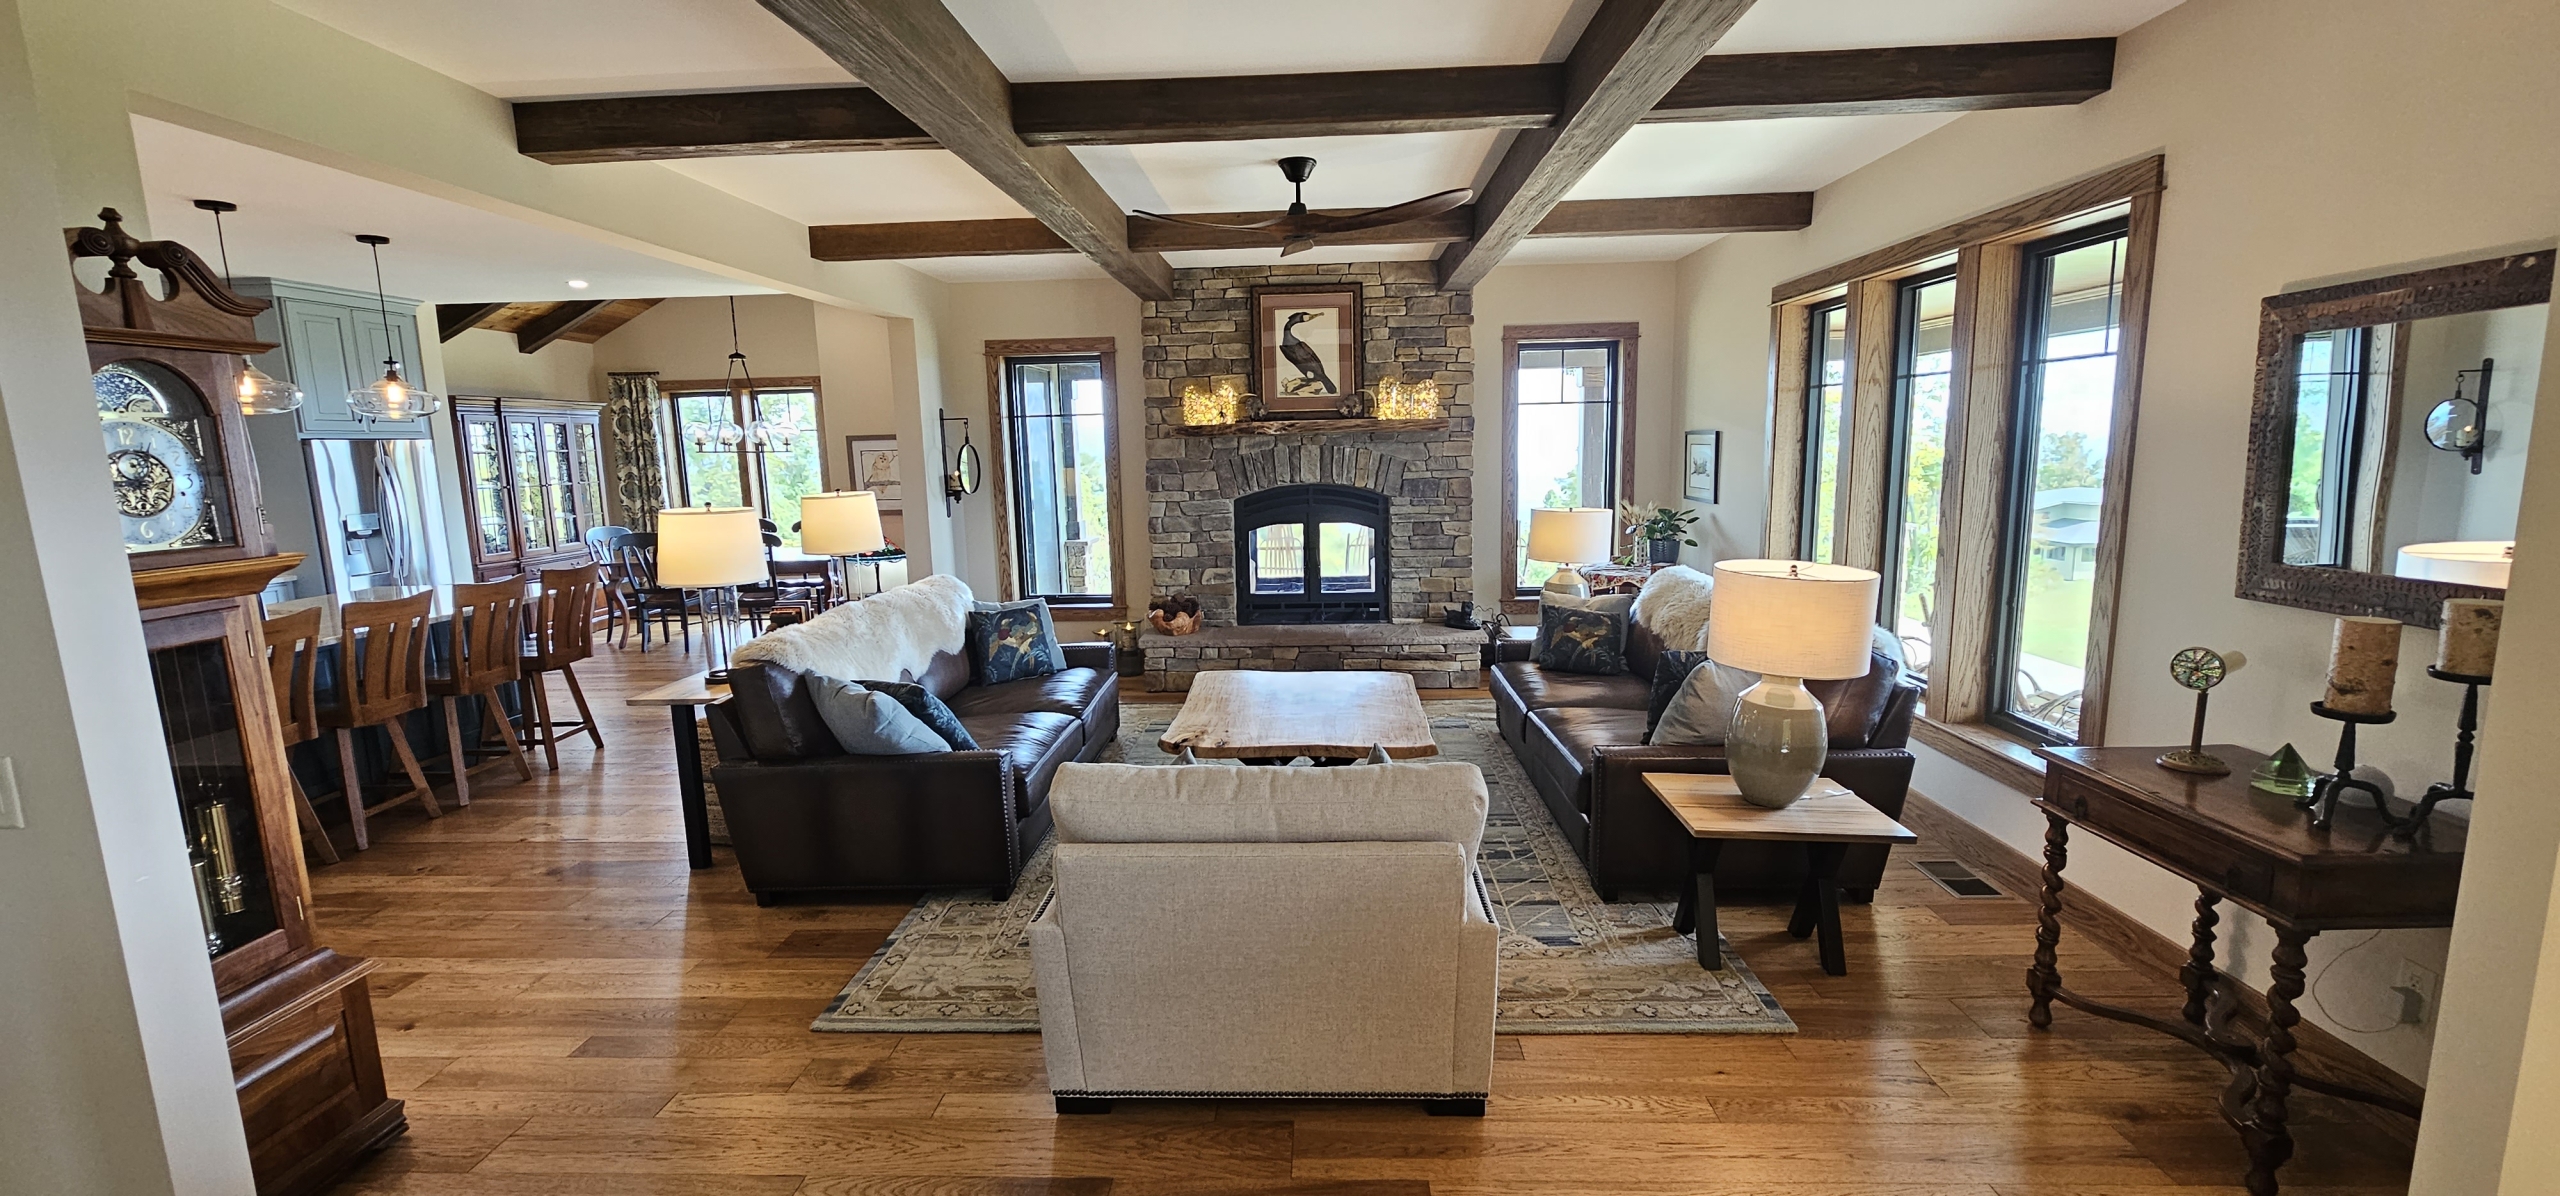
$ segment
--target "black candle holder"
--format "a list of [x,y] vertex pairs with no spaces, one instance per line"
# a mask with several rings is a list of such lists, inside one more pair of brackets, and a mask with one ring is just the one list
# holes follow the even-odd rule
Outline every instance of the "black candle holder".
[[2395,824],[2393,832],[2403,839],[2412,838],[2439,803],[2452,800],[2472,800],[2474,795],[2467,785],[2476,737],[2479,690],[2492,683],[2490,676],[2450,673],[2431,666],[2426,671],[2430,677],[2465,686],[2465,693],[2457,724],[2453,777],[2450,782],[2438,782],[2430,786],[2407,819]]
[[2396,712],[2363,714],[2336,710],[2320,702],[2313,702],[2310,708],[2315,715],[2343,724],[2332,771],[2315,778],[2311,792],[2296,800],[2295,807],[2312,812],[2312,827],[2326,831],[2333,821],[2339,796],[2346,790],[2358,790],[2370,795],[2378,812],[2386,822],[2395,822],[2383,793],[2377,785],[2354,777],[2356,728],[2361,725],[2384,725],[2396,720]]

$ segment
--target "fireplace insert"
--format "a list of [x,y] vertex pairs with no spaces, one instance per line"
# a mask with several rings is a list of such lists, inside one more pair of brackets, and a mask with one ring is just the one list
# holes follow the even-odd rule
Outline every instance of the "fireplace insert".
[[1379,492],[1341,485],[1305,484],[1271,488],[1237,499],[1234,508],[1239,624],[1380,622],[1388,620],[1388,496]]

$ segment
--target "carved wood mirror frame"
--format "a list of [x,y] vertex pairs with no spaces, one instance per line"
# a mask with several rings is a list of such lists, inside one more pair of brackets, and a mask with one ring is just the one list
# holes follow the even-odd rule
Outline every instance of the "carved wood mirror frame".
[[2283,562],[2297,395],[2296,347],[2307,334],[2546,303],[2551,299],[2554,253],[2543,251],[2482,260],[2268,297],[2262,303],[2238,571],[2237,597],[2337,614],[2387,617],[2424,628],[2438,627],[2443,600],[2458,597],[2504,598],[2502,590],[2328,567],[2290,565]]

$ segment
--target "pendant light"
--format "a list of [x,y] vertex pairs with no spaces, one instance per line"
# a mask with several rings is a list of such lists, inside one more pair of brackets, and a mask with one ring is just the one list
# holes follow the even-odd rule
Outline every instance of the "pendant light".
[[[754,455],[789,450],[801,430],[783,416],[757,420],[743,427],[726,413],[686,430],[686,438],[696,451],[728,451]],[[723,393],[730,399],[730,413],[743,411],[754,402],[754,384],[746,355],[742,352],[734,295],[729,300],[733,347],[725,371]]]
[[[243,355],[243,369],[234,384],[234,398],[239,411],[245,415],[288,414],[298,409],[303,400],[303,392],[292,384],[273,377],[258,367],[253,358]],[[213,214],[226,288],[234,288],[234,283],[222,226],[222,215],[238,210],[236,204],[223,200],[199,199],[193,202],[195,207]]]
[[388,237],[372,234],[359,234],[355,239],[371,248],[377,283],[377,297],[386,344],[383,376],[371,384],[349,392],[349,405],[358,415],[371,419],[401,421],[434,414],[441,409],[441,401],[426,389],[411,384],[402,377],[397,351],[399,342],[392,330],[379,262],[379,247],[390,242]]

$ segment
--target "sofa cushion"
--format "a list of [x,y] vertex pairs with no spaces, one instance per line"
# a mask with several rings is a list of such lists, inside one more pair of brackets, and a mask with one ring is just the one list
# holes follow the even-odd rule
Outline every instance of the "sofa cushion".
[[1863,677],[1844,680],[1806,682],[1806,688],[1822,702],[1826,713],[1831,748],[1840,749],[1868,747],[1900,682],[1902,669],[1898,661],[1879,649],[1871,655],[1869,671]]
[[1548,670],[1603,675],[1626,673],[1625,649],[1632,595],[1607,595],[1578,599],[1560,595],[1541,596],[1533,661]]
[[1055,673],[994,686],[973,686],[963,690],[951,700],[951,709],[964,716],[980,714],[1011,714],[1041,711],[1084,717],[1106,685],[1106,675],[1092,668],[1071,668]]
[[1016,816],[1025,818],[1044,801],[1051,778],[1060,765],[1073,759],[1084,743],[1083,723],[1073,716],[1047,711],[962,714],[961,721],[983,749],[1001,753],[1018,776]]
[[1462,762],[1400,762],[1359,768],[1313,769],[1205,765],[1181,768],[1078,763],[1062,771],[1054,814],[1060,843],[1211,843],[1448,842],[1462,845],[1471,861],[1482,839],[1489,797],[1480,770]]
[[1629,674],[1604,675],[1568,673],[1541,669],[1531,661],[1506,661],[1496,666],[1501,679],[1519,698],[1523,708],[1531,710],[1569,706],[1601,706],[1633,709],[1641,713],[1646,707],[1650,687],[1646,681]]
[[1064,659],[1047,603],[1039,598],[1012,603],[976,603],[968,617],[968,648],[975,684],[991,686],[1052,673],[1064,667]]
[[822,717],[848,754],[868,756],[900,756],[951,752],[951,744],[887,693],[876,692],[857,683],[822,677],[811,677],[808,689]]
[[787,667],[768,664],[741,663],[732,667],[730,709],[748,752],[759,761],[771,763],[845,754],[831,729],[826,725],[808,691],[808,675]]
[[1651,628],[1631,616],[1625,643],[1625,661],[1626,671],[1639,678],[1650,680],[1655,677],[1660,659],[1666,647],[1659,635]]
[[857,684],[890,697],[930,728],[955,750],[976,750],[978,746],[951,708],[930,690],[919,684],[892,681],[860,680]]
[[1603,746],[1633,746],[1642,744],[1645,716],[1644,710],[1604,707],[1560,707],[1539,711],[1530,716],[1526,745],[1533,762],[1558,783],[1572,791],[1575,807],[1588,814],[1589,790],[1585,777],[1592,766],[1594,749]]

